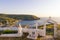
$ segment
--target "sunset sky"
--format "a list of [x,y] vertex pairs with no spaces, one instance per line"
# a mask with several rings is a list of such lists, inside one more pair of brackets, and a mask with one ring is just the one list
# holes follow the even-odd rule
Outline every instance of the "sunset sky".
[[60,0],[0,0],[0,13],[11,14],[30,14],[35,15],[39,17],[50,17],[48,16],[55,17],[60,17]]

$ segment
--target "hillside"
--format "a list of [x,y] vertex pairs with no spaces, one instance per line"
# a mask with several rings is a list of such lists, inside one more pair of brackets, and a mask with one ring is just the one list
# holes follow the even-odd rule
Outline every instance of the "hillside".
[[36,20],[41,19],[33,15],[23,15],[22,13],[22,15],[10,14],[0,14],[1,18],[3,15],[3,17],[14,18],[12,19],[23,20]]
[[15,26],[16,21],[21,20],[27,20],[25,21],[30,20],[36,20],[41,19],[33,15],[21,15],[9,14],[0,14],[0,25],[2,25],[2,24],[6,26],[8,22],[8,25],[13,25],[14,24]]

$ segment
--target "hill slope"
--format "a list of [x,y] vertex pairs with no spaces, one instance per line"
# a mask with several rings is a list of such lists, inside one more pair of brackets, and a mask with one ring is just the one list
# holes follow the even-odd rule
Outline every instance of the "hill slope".
[[10,14],[0,14],[0,26],[2,24],[7,25],[7,21],[9,24],[10,25],[12,25],[16,23],[16,21],[21,20],[36,20],[41,19],[33,15],[18,15],[12,14],[14,15]]

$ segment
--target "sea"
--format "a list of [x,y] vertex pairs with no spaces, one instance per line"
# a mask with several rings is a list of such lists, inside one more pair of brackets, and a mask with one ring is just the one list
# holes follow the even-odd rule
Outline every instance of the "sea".
[[[43,25],[45,21],[49,19],[49,17],[40,17],[40,19],[38,20],[29,20],[25,21],[27,20],[23,21],[21,21],[17,24],[26,25],[35,25],[37,23],[39,25]],[[51,19],[57,22],[57,24],[60,24],[60,17],[51,17]]]

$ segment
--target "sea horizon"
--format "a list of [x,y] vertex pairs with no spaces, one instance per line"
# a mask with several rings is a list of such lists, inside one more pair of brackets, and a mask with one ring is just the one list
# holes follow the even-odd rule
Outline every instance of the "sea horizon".
[[[51,19],[55,21],[59,24],[60,24],[60,17],[51,17]],[[48,19],[50,17],[40,17],[40,20],[44,20],[43,21]]]

